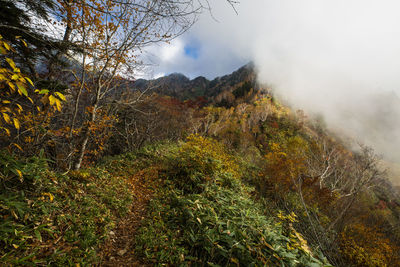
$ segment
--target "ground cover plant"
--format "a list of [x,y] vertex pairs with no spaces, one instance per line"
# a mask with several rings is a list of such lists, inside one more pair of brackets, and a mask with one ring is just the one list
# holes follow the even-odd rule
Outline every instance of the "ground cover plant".
[[[279,219],[275,220],[278,214],[265,214],[262,205],[254,201],[251,196],[253,190],[242,183],[238,177],[240,168],[235,162],[233,156],[227,153],[222,146],[215,141],[207,138],[192,136],[187,143],[182,144],[179,149],[170,154],[163,174],[165,178],[165,185],[158,191],[158,195],[151,201],[148,218],[144,223],[137,237],[137,249],[150,263],[157,264],[217,266],[239,265],[246,266],[330,266],[322,256],[311,251],[306,242],[291,225],[296,219],[294,214],[286,215],[279,213]],[[210,145],[216,146],[215,150],[208,150]],[[193,181],[197,182],[199,186],[193,187]],[[175,162],[179,167],[170,168]],[[232,166],[230,168],[222,167],[224,165]]]
[[49,170],[47,160],[41,157],[33,157],[22,160],[13,158],[5,153],[1,153],[1,166],[0,211],[0,262],[2,266],[29,265],[27,266],[48,265],[66,266],[91,264],[96,261],[96,248],[105,239],[109,232],[115,225],[117,218],[121,218],[127,212],[132,199],[127,182],[120,177],[111,175],[108,171],[101,166],[63,174]]

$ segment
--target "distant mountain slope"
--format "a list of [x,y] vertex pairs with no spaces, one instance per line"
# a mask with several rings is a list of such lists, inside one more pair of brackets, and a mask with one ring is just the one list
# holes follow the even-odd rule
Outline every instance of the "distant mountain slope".
[[193,99],[197,97],[202,96],[209,98],[214,98],[225,91],[233,91],[242,83],[247,81],[254,85],[256,84],[256,76],[254,66],[251,62],[230,74],[220,77],[218,77],[210,81],[204,77],[200,76],[191,80],[182,74],[178,73],[173,73],[167,76],[152,80],[139,79],[132,84],[132,89],[138,89],[142,91],[147,89],[157,93],[167,95],[181,99],[179,100]]

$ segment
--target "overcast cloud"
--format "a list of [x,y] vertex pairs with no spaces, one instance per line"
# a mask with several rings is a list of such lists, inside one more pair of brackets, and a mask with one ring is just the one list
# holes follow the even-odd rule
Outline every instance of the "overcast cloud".
[[[173,72],[180,72],[192,77],[202,75],[210,78],[229,73],[250,61],[254,61],[259,71],[259,80],[272,86],[277,94],[294,105],[309,111],[323,114],[330,126],[338,126],[367,143],[374,146],[378,151],[393,159],[400,160],[400,107],[397,96],[400,91],[400,2],[392,0],[383,0],[379,1],[365,0],[244,0],[237,6],[238,15],[223,1],[213,1],[213,15],[219,22],[214,21],[209,14],[203,14],[200,20],[188,33],[176,40],[169,46],[164,46],[153,49],[153,54],[159,56],[159,66],[154,69],[154,75],[167,74]],[[195,47],[196,57],[187,52],[187,48]],[[379,113],[383,122],[377,125],[374,121]],[[386,104],[387,99],[391,99],[390,103]]]

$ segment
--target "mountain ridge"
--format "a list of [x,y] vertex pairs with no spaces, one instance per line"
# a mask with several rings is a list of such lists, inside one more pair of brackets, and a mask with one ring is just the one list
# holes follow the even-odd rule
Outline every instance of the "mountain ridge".
[[250,62],[229,74],[217,77],[211,80],[209,80],[203,76],[199,76],[191,79],[181,73],[172,73],[166,76],[151,80],[143,79],[138,79],[130,85],[130,90],[138,90],[142,91],[146,90],[150,90],[157,93],[175,97],[181,100],[193,99],[201,96],[210,98],[214,98],[223,91],[231,89],[236,85],[244,81],[251,81],[252,84],[256,85],[256,76],[254,63]]

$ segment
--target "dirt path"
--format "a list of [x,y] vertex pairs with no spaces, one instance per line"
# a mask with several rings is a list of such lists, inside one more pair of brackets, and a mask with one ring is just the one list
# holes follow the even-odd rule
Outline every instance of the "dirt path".
[[158,176],[158,170],[152,167],[140,171],[130,178],[130,183],[132,187],[132,193],[134,198],[131,209],[125,218],[122,219],[114,230],[110,231],[109,238],[101,248],[100,251],[100,256],[101,260],[98,266],[149,266],[138,259],[135,253],[135,248],[134,237],[146,213],[146,209],[153,192],[150,186],[152,184],[153,178]]

